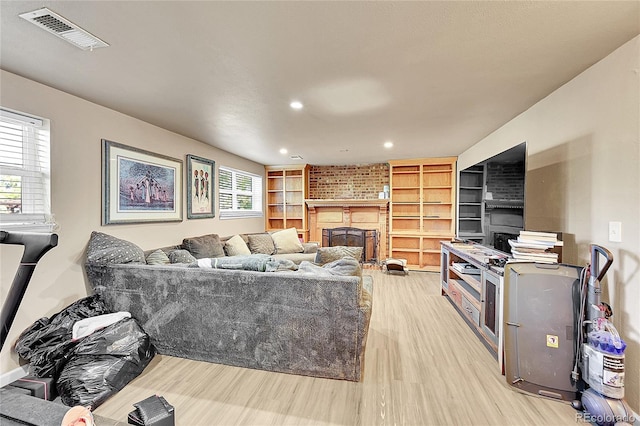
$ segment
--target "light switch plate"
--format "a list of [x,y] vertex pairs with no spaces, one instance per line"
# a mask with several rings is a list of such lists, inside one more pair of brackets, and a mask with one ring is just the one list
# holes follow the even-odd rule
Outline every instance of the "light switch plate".
[[609,241],[612,242],[620,242],[622,241],[621,234],[621,222],[609,222]]

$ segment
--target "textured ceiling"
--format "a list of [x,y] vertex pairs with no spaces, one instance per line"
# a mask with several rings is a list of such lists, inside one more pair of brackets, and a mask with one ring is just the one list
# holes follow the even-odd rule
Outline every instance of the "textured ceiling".
[[[392,159],[457,155],[640,33],[640,1],[498,2],[323,2],[97,1],[7,1],[1,1],[1,68],[263,164],[360,164],[380,162]],[[89,52],[80,50],[19,18],[18,14],[45,6],[60,14],[109,43],[110,47]],[[306,105],[302,111],[290,110],[288,103],[297,98]],[[381,146],[388,139],[396,145],[388,151]],[[290,160],[292,154],[301,155],[303,160]],[[279,148],[288,148],[288,155],[279,154]]]

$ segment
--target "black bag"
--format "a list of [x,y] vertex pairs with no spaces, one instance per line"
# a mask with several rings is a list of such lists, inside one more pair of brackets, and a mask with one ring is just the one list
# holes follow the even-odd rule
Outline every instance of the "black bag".
[[128,414],[128,424],[140,426],[174,426],[175,422],[174,407],[167,402],[162,396],[154,395],[134,404],[133,404],[136,409]]
[[82,339],[73,349],[72,353],[57,380],[57,390],[64,404],[70,406],[80,405],[89,406],[94,409],[140,374],[152,359],[156,352],[148,336],[133,318],[127,318],[98,331]]
[[77,321],[91,317],[105,314],[110,312],[98,294],[78,300],[50,318],[42,317],[21,333],[17,340],[15,348],[20,357],[30,362],[33,375],[40,377],[51,377],[56,378],[71,354],[71,350],[78,342],[72,341],[72,334],[73,324]]

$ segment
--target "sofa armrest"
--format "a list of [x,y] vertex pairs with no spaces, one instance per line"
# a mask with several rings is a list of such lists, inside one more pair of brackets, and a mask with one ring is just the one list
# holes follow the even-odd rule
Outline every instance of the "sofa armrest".
[[303,242],[302,244],[304,248],[304,253],[308,254],[312,253],[316,253],[319,246],[319,242]]

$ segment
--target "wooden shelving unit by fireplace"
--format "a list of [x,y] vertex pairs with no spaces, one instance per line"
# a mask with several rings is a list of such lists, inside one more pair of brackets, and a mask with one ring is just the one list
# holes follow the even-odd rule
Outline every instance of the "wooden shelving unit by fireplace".
[[275,231],[295,227],[299,236],[304,241],[308,241],[309,231],[307,221],[307,208],[305,202],[309,192],[308,175],[309,165],[297,165],[295,166],[265,166],[267,195],[267,209],[265,219],[265,226],[267,231]]
[[406,259],[409,268],[414,270],[439,271],[440,263],[440,240],[451,240],[455,233],[455,201],[456,157],[446,157],[442,158],[428,158],[408,160],[390,160],[390,211],[389,226],[390,230],[389,257]]

